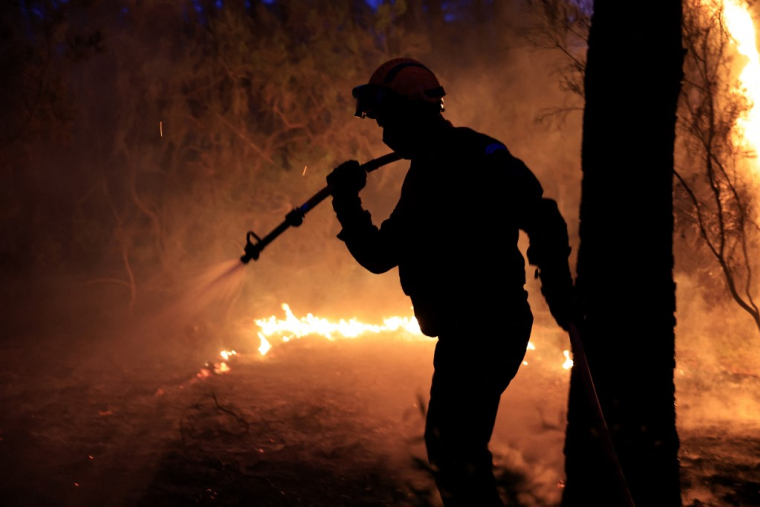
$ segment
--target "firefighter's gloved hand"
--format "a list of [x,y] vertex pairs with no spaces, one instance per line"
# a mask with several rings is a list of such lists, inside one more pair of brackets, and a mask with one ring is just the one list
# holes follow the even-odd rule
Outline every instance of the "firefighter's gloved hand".
[[559,326],[569,332],[571,322],[577,327],[581,326],[583,319],[583,312],[581,302],[576,288],[570,284],[562,287],[542,286],[541,290],[548,305],[550,312]]
[[365,187],[367,179],[367,171],[355,160],[351,160],[341,164],[332,171],[326,178],[327,184],[331,189],[331,193],[334,197],[338,198],[346,196],[356,196]]

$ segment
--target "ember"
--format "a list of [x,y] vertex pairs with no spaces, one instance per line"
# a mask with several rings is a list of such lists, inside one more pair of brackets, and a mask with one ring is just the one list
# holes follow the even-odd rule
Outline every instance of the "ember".
[[565,369],[571,369],[574,363],[572,359],[570,358],[570,354],[569,350],[564,350],[563,353],[566,359],[562,366]]
[[201,369],[196,375],[199,379],[221,374],[228,373],[231,369],[228,363],[237,356],[237,352],[234,350],[226,351],[228,350],[222,350],[219,355],[225,360],[220,362],[211,361],[207,361]]

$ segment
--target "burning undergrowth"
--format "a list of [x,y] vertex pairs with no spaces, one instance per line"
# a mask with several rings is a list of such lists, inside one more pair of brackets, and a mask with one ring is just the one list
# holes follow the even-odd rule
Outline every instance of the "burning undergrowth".
[[[287,342],[272,338],[273,348],[265,355],[260,354],[255,319],[249,319],[247,344],[231,330],[209,325],[151,334],[145,326],[112,323],[96,329],[83,318],[93,310],[86,309],[66,324],[38,330],[37,337],[19,334],[3,345],[1,402],[14,409],[0,415],[2,465],[0,501],[4,505],[238,505],[247,501],[260,505],[436,505],[437,497],[425,463],[422,440],[423,417],[432,368],[433,340],[385,331],[357,339],[329,339],[314,333]],[[557,497],[560,428],[541,425],[545,415],[520,406],[542,395],[547,405],[562,404],[561,382],[550,400],[533,385],[504,401],[505,423],[499,424],[493,443],[501,480],[512,496],[519,495],[525,505],[552,505]],[[208,339],[209,334],[217,334],[214,343],[228,342],[227,356],[201,354],[195,341]],[[552,436],[550,446],[542,435]]]
[[[358,340],[328,341],[314,335],[273,348],[265,357],[255,350],[251,355],[239,353],[226,374],[207,375],[192,383],[196,398],[184,407],[180,423],[180,438],[165,457],[144,505],[171,504],[183,499],[189,485],[205,484],[209,487],[195,494],[203,501],[213,500],[217,505],[234,504],[242,499],[256,501],[256,505],[439,505],[424,455],[422,436],[427,385],[429,381],[431,344],[386,334]],[[511,424],[512,442],[502,434],[507,428],[502,425],[494,447],[498,478],[506,496],[519,500],[519,505],[547,506],[557,504],[560,477],[554,460],[527,458],[516,430],[520,424]],[[547,425],[518,431],[534,433],[534,437],[544,439],[561,435],[557,428]],[[540,446],[533,447],[533,454],[547,454]],[[504,412],[519,410],[515,400]]]
[[[4,341],[0,399],[9,410],[0,414],[1,502],[5,505],[149,506],[174,505],[363,505],[436,506],[439,501],[427,467],[422,440],[425,407],[432,369],[433,340],[399,328],[344,339],[340,320],[311,316],[295,305],[274,315],[252,314],[236,327],[208,319],[183,330],[161,327],[161,333],[149,333],[146,327],[109,323],[96,329],[82,317],[92,313],[91,308],[69,315],[65,325],[52,317],[43,321],[55,329],[8,328],[15,340]],[[537,306],[537,324],[525,364],[504,395],[492,442],[499,482],[505,497],[517,506],[558,506],[561,493],[565,407],[568,379],[563,350],[566,340]],[[719,423],[700,426],[698,409],[714,387],[695,365],[684,364],[684,375],[677,377],[685,504],[724,506],[731,498],[753,499],[757,463],[750,451],[760,439],[751,429]],[[285,341],[286,333],[274,333],[267,325],[297,328],[309,322],[329,331],[330,339],[314,330]],[[383,318],[353,321],[363,325],[385,325]],[[262,355],[260,332],[272,347]]]

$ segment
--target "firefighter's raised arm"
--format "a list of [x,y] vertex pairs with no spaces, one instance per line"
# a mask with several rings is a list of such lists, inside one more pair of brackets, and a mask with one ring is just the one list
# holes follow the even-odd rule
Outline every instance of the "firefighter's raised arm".
[[396,256],[391,253],[393,249],[389,246],[390,242],[373,223],[370,212],[363,207],[359,192],[365,187],[367,179],[367,172],[355,161],[348,161],[343,163],[334,169],[326,178],[327,184],[331,188],[332,200],[332,206],[341,225],[342,229],[338,236],[346,245],[357,262],[370,272],[377,274],[386,272],[397,265]]

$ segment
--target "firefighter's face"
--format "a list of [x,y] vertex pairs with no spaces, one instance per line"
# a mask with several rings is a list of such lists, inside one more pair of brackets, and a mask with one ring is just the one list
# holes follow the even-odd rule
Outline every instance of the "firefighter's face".
[[422,147],[424,139],[426,127],[422,118],[418,115],[412,114],[402,111],[384,111],[379,113],[376,117],[377,124],[383,129],[383,142],[390,148],[404,158],[409,159],[417,155]]

